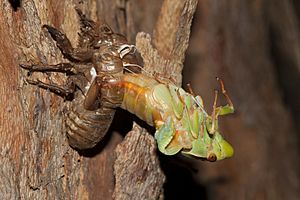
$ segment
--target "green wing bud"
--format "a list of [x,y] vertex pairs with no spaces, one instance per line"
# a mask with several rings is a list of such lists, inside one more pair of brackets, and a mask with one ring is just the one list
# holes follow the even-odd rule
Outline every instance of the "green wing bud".
[[168,118],[166,122],[155,132],[155,138],[157,142],[159,150],[163,153],[167,155],[173,155],[177,153],[183,148],[178,145],[174,145],[170,146],[169,145],[174,137],[176,132],[175,127],[174,129],[174,124],[171,118]]

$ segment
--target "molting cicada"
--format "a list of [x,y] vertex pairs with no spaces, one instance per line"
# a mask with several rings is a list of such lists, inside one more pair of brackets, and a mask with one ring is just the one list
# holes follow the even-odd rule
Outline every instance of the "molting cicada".
[[88,19],[77,9],[81,24],[81,30],[78,48],[73,48],[66,35],[48,25],[44,26],[56,42],[58,47],[66,58],[72,62],[49,66],[41,65],[21,65],[21,67],[31,71],[37,71],[44,72],[49,71],[66,72],[69,76],[65,87],[44,83],[38,80],[26,80],[31,84],[47,89],[66,97],[73,97],[67,104],[67,110],[65,120],[70,145],[77,149],[91,148],[97,144],[106,133],[110,125],[117,107],[127,110],[156,128],[155,137],[160,151],[167,155],[173,155],[181,151],[184,154],[212,161],[220,160],[233,156],[233,148],[220,134],[218,126],[218,116],[234,113],[234,107],[224,88],[223,81],[219,80],[222,92],[226,98],[228,103],[224,106],[216,106],[218,93],[216,90],[213,111],[210,115],[205,111],[201,97],[194,95],[192,89],[188,92],[178,87],[170,81],[149,75],[133,72],[129,67],[138,66],[135,56],[135,47],[128,44],[124,36],[114,33],[108,25],[104,23],[98,24]]

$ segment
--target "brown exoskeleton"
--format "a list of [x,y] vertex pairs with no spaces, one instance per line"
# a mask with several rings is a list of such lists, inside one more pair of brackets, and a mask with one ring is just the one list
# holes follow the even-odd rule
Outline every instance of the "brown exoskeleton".
[[136,60],[134,53],[134,46],[128,45],[125,37],[119,34],[114,33],[108,25],[104,23],[98,24],[89,19],[78,9],[76,9],[80,19],[81,25],[81,30],[78,48],[73,48],[68,38],[58,30],[48,25],[42,26],[47,29],[51,36],[56,42],[57,46],[61,51],[65,58],[72,62],[68,63],[60,63],[56,65],[19,65],[23,68],[32,72],[36,71],[43,72],[63,72],[69,75],[66,83],[64,87],[57,85],[44,83],[38,80],[32,80],[28,79],[27,82],[42,88],[47,89],[64,97],[72,98],[67,103],[65,117],[66,132],[70,146],[76,149],[85,149],[94,147],[103,137],[106,133],[112,121],[115,112],[115,108],[121,105],[123,97],[123,90],[118,85],[121,79],[125,65],[136,65]]

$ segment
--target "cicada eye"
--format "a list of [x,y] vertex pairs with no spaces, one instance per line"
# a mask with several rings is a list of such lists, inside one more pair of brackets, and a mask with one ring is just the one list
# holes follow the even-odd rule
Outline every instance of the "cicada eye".
[[207,160],[211,162],[215,162],[217,160],[217,156],[213,153],[210,153],[207,158]]

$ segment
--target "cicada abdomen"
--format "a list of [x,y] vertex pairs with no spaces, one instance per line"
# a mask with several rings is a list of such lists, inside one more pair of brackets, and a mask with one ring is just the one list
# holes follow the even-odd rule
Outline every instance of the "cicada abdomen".
[[133,46],[128,44],[125,37],[112,31],[108,25],[104,23],[98,24],[85,17],[79,9],[77,9],[81,24],[81,29],[78,48],[73,48],[69,40],[66,35],[54,28],[48,25],[44,26],[56,42],[57,46],[61,51],[65,58],[72,62],[68,63],[62,63],[55,65],[21,65],[21,67],[31,71],[38,71],[43,72],[47,71],[64,72],[68,75],[67,83],[64,87],[56,85],[44,83],[38,80],[27,80],[28,83],[36,85],[41,88],[48,89],[62,96],[72,98],[66,103],[65,116],[65,120],[66,134],[68,138],[70,146],[77,149],[86,149],[94,147],[105,135],[113,119],[115,112],[115,108],[121,105],[123,98],[123,88],[118,87],[123,75],[123,66],[136,65]]
[[200,96],[195,96],[192,91],[189,93],[178,87],[169,81],[160,81],[156,78],[140,74],[124,74],[123,79],[124,97],[121,107],[136,115],[150,125],[154,125],[156,129],[155,136],[160,151],[167,155],[173,155],[181,151],[182,153],[211,161],[221,160],[233,156],[233,148],[228,142],[224,140],[219,131],[217,124],[218,116],[228,114],[234,111],[233,105],[225,91],[223,83],[220,79],[222,91],[228,101],[228,105],[216,107],[217,98],[215,98],[213,112],[210,116],[205,110]]

